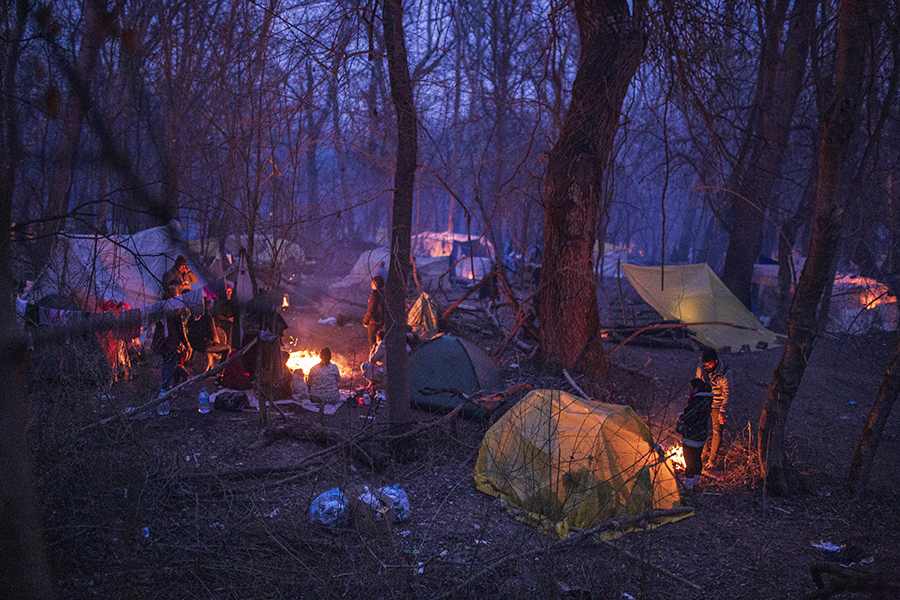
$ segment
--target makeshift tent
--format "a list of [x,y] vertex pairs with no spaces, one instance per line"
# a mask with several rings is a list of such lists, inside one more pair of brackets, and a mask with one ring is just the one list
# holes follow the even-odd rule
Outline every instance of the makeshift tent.
[[448,270],[453,266],[453,275],[458,278],[468,280],[479,280],[489,273],[495,258],[495,254],[493,246],[486,238],[451,232],[435,232],[425,231],[412,236],[411,241],[412,252],[418,263],[421,257],[447,257],[448,262],[446,266]]
[[[888,286],[874,279],[855,275],[839,273],[835,275],[826,330],[835,333],[863,334],[872,331],[896,331],[900,317],[896,297],[890,294]],[[779,264],[756,264],[753,271],[752,280],[760,313],[769,317],[773,316],[777,310]],[[791,293],[797,284],[805,258],[795,255]]]
[[623,263],[622,268],[629,281],[643,299],[665,318],[680,321],[687,324],[693,323],[716,322],[734,325],[706,325],[689,327],[689,331],[698,342],[724,352],[764,349],[779,345],[779,337],[762,326],[757,318],[738,300],[705,263],[689,265],[666,265],[663,283],[661,267],[643,267]]
[[491,259],[495,258],[493,245],[484,237],[470,236],[466,234],[450,232],[436,232],[426,231],[411,236],[411,249],[414,256],[421,257],[445,257],[452,256],[456,259],[471,253],[475,256],[483,256]]
[[[492,394],[503,390],[505,382],[494,360],[474,342],[449,334],[440,334],[416,348],[409,355],[410,396],[412,404],[420,409],[438,411],[451,410],[464,401],[448,391],[429,396],[426,389],[455,389],[469,396]],[[482,416],[484,411],[469,403],[464,410],[465,415],[472,417]]]
[[[161,301],[161,279],[164,273],[173,266],[176,258],[183,253],[170,236],[169,227],[162,226],[145,230],[130,236],[81,235],[60,237],[46,267],[23,299],[34,303],[48,295],[56,294],[74,298],[81,310],[94,311],[102,300],[125,301],[134,309]],[[188,265],[201,279],[194,287],[205,286],[213,293],[211,282],[204,281],[200,270],[187,255]]]
[[414,333],[423,339],[429,339],[433,337],[438,333],[437,320],[435,313],[436,308],[427,293],[422,292],[409,310],[407,317],[407,323],[411,328]]
[[[659,452],[648,427],[629,406],[597,403],[560,391],[543,389],[530,392],[492,426],[483,439],[474,473],[477,489],[503,499],[511,513],[549,533],[566,539],[571,528],[588,529],[617,517],[680,507],[680,498],[672,468]],[[660,522],[670,522],[691,515],[663,518]]]
[[390,249],[383,247],[376,247],[376,248],[362,252],[348,274],[342,279],[330,286],[334,288],[347,288],[365,285],[365,289],[369,289],[371,280],[378,272],[380,263],[384,262],[386,269],[389,264],[390,258]]

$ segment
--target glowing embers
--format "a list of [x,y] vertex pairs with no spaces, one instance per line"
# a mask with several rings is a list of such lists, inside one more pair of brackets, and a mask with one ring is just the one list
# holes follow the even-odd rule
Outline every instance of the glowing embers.
[[304,373],[308,373],[311,367],[320,362],[318,355],[316,352],[306,350],[290,351],[290,357],[286,364],[287,367],[293,371],[302,368]]
[[682,446],[677,444],[666,450],[665,455],[667,460],[675,470],[684,470],[686,466]]

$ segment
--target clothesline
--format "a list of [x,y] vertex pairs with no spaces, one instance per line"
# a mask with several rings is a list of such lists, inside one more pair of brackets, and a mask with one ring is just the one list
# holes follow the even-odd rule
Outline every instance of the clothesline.
[[41,307],[17,298],[15,302],[16,315],[20,325],[24,330],[26,323],[37,327],[30,332],[34,343],[40,343],[62,335],[69,336],[93,332],[108,331],[115,332],[120,339],[131,339],[139,337],[141,328],[163,320],[168,313],[190,309],[205,310],[204,295],[209,293],[202,288],[183,293],[179,296],[134,309],[90,312],[75,310],[64,310]]

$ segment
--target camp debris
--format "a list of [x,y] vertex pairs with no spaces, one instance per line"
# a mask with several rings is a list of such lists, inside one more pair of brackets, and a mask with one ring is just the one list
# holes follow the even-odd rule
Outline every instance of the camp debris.
[[698,342],[722,352],[754,351],[773,347],[780,344],[779,336],[763,327],[759,321],[731,292],[706,263],[689,265],[672,265],[645,267],[628,264],[621,265],[623,271],[632,285],[645,301],[665,318],[688,324],[695,323],[725,323],[722,325],[701,325],[689,327],[689,331]]
[[[438,412],[451,410],[466,400],[447,390],[455,390],[470,398],[479,395],[485,396],[504,390],[505,383],[498,366],[490,355],[474,342],[454,335],[444,333],[426,341],[412,351],[409,357],[410,389],[411,403],[417,408]],[[481,417],[487,414],[485,409],[477,407],[474,403],[468,403],[462,412],[469,417]],[[432,394],[431,390],[444,390]]]
[[[614,518],[679,507],[681,503],[675,476],[670,466],[658,451],[650,430],[631,407],[593,402],[561,391],[545,389],[532,391],[516,404],[486,432],[473,474],[478,490],[504,500],[508,511],[518,518],[562,539],[567,538],[571,529],[587,530]],[[693,513],[662,517],[648,527],[679,520]],[[621,529],[602,534],[608,539],[622,534]]]

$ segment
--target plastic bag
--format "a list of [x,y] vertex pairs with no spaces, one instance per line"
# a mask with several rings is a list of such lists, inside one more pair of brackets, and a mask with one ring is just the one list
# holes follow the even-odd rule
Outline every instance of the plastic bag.
[[391,499],[393,503],[394,515],[394,522],[400,522],[409,518],[410,512],[410,504],[406,492],[397,485],[387,487],[383,487],[379,489],[380,492]]
[[346,497],[339,488],[332,488],[318,496],[312,503],[310,508],[309,519],[310,523],[317,523],[329,527],[346,527],[348,523],[348,510],[349,504]]

